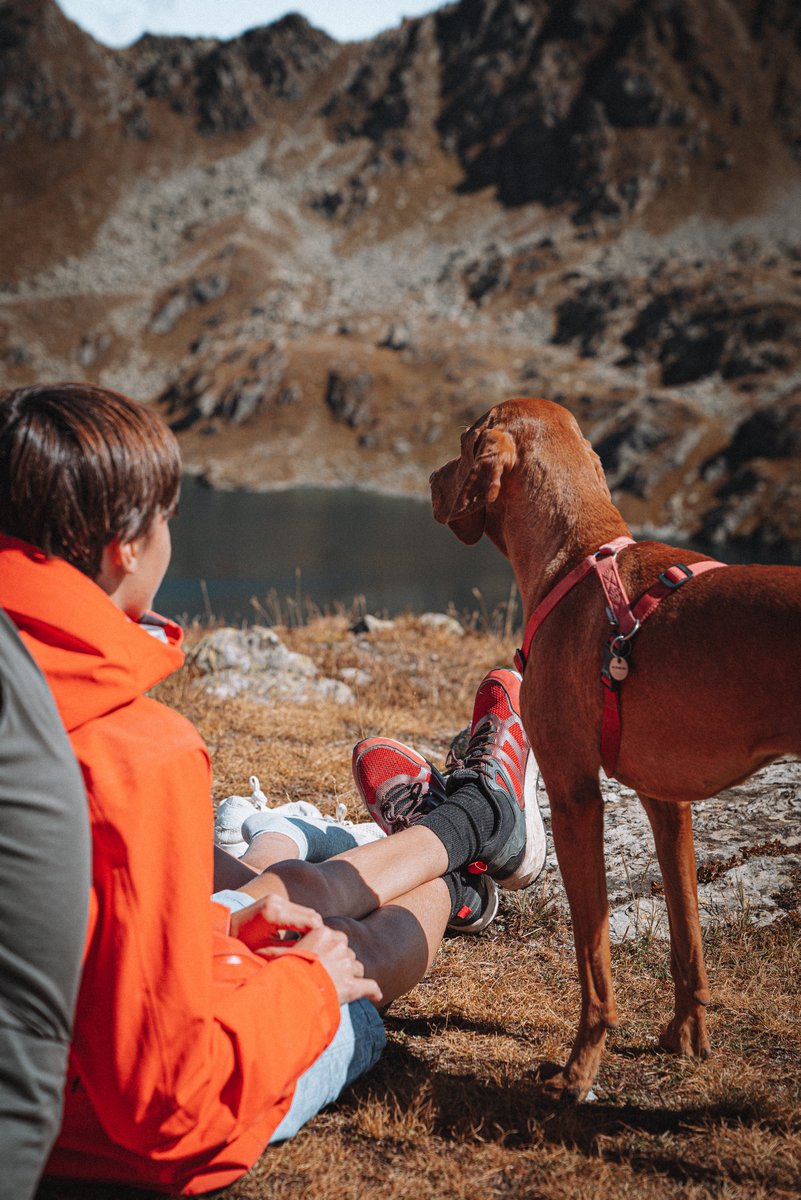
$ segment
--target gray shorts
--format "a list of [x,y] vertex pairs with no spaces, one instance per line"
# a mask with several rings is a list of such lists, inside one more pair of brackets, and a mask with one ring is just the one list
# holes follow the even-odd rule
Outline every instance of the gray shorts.
[[270,1139],[271,1144],[293,1137],[302,1126],[326,1106],[336,1100],[346,1087],[368,1071],[379,1059],[387,1041],[383,1021],[371,1001],[363,999],[342,1007],[340,1025],[331,1044],[299,1079],[290,1108]]

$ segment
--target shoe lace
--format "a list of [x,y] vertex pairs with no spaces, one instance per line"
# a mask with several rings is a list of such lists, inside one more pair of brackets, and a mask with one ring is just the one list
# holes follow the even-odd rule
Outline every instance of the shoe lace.
[[[492,785],[496,785],[499,779],[503,780],[505,788],[512,794],[519,794],[522,786],[522,774],[520,764],[520,748],[504,741],[504,724],[499,725],[492,715],[486,715],[478,725],[471,738],[462,761],[462,769],[472,772]],[[527,743],[523,748],[523,760],[524,762]]]
[[463,768],[476,771],[482,774],[486,774],[490,768],[490,761],[496,741],[496,731],[492,721],[488,720],[478,727],[472,736],[463,760]]
[[424,796],[428,793],[428,785],[421,780],[410,785],[403,783],[395,784],[389,788],[381,803],[381,812],[387,823],[399,829],[408,827],[413,824],[422,806]]
[[334,815],[332,816],[323,816],[324,821],[331,824],[336,824],[346,828],[353,825],[353,821],[349,820],[347,816],[347,805],[342,802],[337,802]]

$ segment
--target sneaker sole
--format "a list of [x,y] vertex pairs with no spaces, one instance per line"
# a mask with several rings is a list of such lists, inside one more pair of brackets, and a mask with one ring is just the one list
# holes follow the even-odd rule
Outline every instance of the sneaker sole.
[[498,886],[491,877],[486,876],[489,893],[486,907],[477,920],[469,924],[449,923],[446,927],[447,932],[455,934],[479,934],[490,925],[497,915],[499,907],[499,895]]
[[533,754],[529,749],[525,768],[523,790],[526,831],[526,845],[523,860],[509,877],[497,880],[498,885],[506,890],[520,890],[529,886],[536,880],[544,867],[546,855],[546,836],[537,798],[538,784],[540,772]]

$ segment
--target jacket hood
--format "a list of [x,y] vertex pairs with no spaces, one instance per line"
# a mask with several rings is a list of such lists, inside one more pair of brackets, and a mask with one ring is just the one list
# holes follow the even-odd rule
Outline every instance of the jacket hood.
[[182,636],[180,628],[171,622],[157,619],[167,641],[158,640],[126,616],[97,584],[61,558],[48,558],[40,550],[20,540],[0,535],[0,604],[18,627],[26,644],[47,677],[63,721],[68,732],[135,699],[179,667],[185,657],[179,648]]

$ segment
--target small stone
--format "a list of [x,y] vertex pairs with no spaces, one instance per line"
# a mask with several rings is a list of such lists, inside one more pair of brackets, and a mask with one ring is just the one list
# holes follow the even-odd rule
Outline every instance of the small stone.
[[346,667],[341,669],[339,673],[342,679],[354,687],[363,687],[369,685],[372,681],[373,677],[371,673],[356,667]]
[[189,301],[185,293],[177,292],[171,296],[153,317],[150,323],[150,328],[153,333],[162,336],[171,332],[177,323],[189,308]]
[[366,614],[350,626],[350,631],[355,634],[374,633],[389,630],[395,627],[395,621],[379,618],[370,613]]
[[463,637],[465,632],[463,627],[457,619],[445,613],[430,612],[422,613],[419,619],[420,623],[430,628],[440,630],[448,633],[456,637]]
[[408,329],[405,325],[392,323],[385,336],[379,343],[380,347],[387,348],[396,351],[400,351],[408,348],[411,344],[411,336]]
[[223,275],[215,274],[202,279],[194,280],[192,286],[192,300],[199,304],[209,303],[219,298],[226,293],[230,285],[229,279]]

